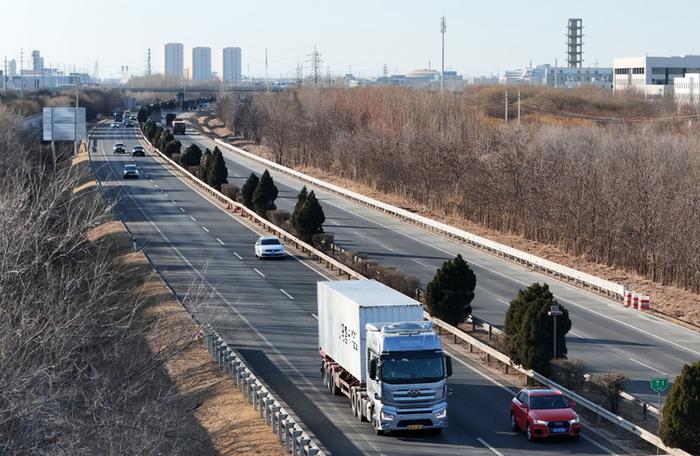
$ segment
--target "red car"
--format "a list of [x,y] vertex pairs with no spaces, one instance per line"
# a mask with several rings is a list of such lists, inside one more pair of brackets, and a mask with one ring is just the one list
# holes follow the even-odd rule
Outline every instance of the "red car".
[[573,438],[579,438],[581,429],[580,418],[572,409],[575,405],[574,401],[569,401],[560,391],[553,389],[522,389],[513,399],[511,405],[511,426],[514,431],[524,431],[530,441],[535,439],[556,436],[565,436]]

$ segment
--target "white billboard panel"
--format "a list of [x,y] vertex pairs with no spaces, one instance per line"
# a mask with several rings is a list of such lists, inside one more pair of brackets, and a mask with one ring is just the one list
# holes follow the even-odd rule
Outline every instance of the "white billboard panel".
[[86,122],[86,109],[80,107],[76,109],[71,107],[62,107],[58,108],[43,108],[43,141],[70,141],[87,139]]

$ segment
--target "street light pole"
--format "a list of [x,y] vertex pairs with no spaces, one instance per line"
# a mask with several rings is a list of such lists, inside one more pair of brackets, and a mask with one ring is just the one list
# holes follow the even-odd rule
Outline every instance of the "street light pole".
[[556,326],[557,316],[563,315],[557,304],[553,304],[550,308],[548,315],[553,317],[553,359],[557,359],[557,331]]

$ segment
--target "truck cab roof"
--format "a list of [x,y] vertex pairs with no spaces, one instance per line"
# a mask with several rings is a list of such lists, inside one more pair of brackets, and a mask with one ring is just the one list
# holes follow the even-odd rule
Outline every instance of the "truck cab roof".
[[366,324],[368,344],[374,352],[379,354],[383,353],[409,351],[429,351],[442,352],[441,342],[438,335],[433,331],[431,322],[427,321],[421,322],[408,322],[381,324]]

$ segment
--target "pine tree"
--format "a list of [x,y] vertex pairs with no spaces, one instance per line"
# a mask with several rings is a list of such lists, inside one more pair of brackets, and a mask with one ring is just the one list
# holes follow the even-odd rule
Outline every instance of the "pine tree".
[[222,184],[227,183],[228,171],[222,153],[216,146],[212,154],[210,167],[206,182],[215,189],[220,190]]
[[180,159],[181,164],[186,167],[193,166],[199,166],[202,158],[202,151],[197,145],[193,143],[185,149]]
[[252,202],[254,193],[257,187],[259,182],[259,178],[252,171],[250,175],[244,184],[241,190],[241,194],[243,199],[243,203],[247,208],[252,208],[253,204]]
[[452,325],[456,325],[464,320],[471,312],[471,301],[473,300],[476,283],[476,276],[462,256],[458,254],[456,259],[445,261],[427,287],[426,294],[426,306],[428,312]]
[[172,157],[172,155],[176,153],[180,153],[181,149],[181,142],[178,140],[172,140],[166,144],[164,152],[168,157]]
[[683,366],[680,374],[672,385],[663,408],[660,435],[666,445],[682,449],[692,454],[700,454],[700,360],[692,364]]
[[[549,289],[548,285],[535,283],[526,289],[519,291],[517,298],[512,301],[506,316],[505,330],[508,353],[512,360],[526,368],[534,370],[544,375],[550,375],[550,361],[553,357],[553,342],[554,336],[553,317],[548,315],[552,305],[558,305]],[[565,337],[571,328],[571,323],[568,310],[559,304],[559,309],[563,314],[557,317],[557,358],[566,357],[567,350]]]
[[211,151],[207,148],[201,159],[198,171],[198,175],[199,179],[205,182],[209,174],[209,169],[212,162],[212,155]]
[[323,228],[322,226],[325,221],[325,214],[313,191],[308,193],[302,206],[292,215],[291,224],[299,237],[306,242],[311,242],[313,235],[323,233]]
[[137,114],[137,120],[140,124],[144,124],[147,120],[150,115],[150,111],[146,109],[146,108],[142,106],[139,110]]
[[297,197],[297,201],[293,210],[292,214],[294,214],[298,212],[301,208],[306,200],[308,193],[306,186],[303,186]]
[[278,190],[274,183],[274,182],[267,169],[263,173],[256,187],[252,197],[252,203],[255,210],[258,214],[263,215],[269,210],[275,210],[276,206],[274,202],[278,195]]

